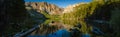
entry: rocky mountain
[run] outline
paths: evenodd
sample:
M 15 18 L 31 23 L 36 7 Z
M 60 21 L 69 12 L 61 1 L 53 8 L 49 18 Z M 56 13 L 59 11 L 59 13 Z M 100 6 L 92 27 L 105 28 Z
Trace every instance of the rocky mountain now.
M 53 4 L 50 4 L 46 2 L 26 2 L 25 4 L 28 8 L 28 6 L 33 8 L 33 9 L 38 11 L 39 12 L 45 11 L 49 14 L 61 14 L 63 10 L 64 9 L 60 8 L 57 6 Z
M 88 4 L 86 3 L 78 3 L 76 4 L 70 5 L 65 8 L 64 9 L 63 13 L 67 13 L 72 12 L 76 10 L 75 7 L 79 6 L 83 4 Z
M 32 7 L 32 9 L 37 10 L 39 12 L 45 11 L 49 14 L 55 14 L 68 13 L 74 11 L 75 11 L 75 7 L 76 7 L 83 4 L 88 4 L 86 3 L 79 3 L 67 6 L 66 8 L 61 8 L 53 4 L 50 4 L 46 2 L 27 2 L 25 3 L 26 7 Z

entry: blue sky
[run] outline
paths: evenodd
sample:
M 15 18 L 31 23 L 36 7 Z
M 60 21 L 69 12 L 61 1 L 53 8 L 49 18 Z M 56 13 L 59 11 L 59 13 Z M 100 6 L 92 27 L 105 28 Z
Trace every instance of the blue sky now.
M 91 2 L 91 0 L 25 0 L 25 2 L 47 2 L 51 4 L 54 4 L 60 7 L 65 8 L 66 6 L 78 3 L 83 2 Z

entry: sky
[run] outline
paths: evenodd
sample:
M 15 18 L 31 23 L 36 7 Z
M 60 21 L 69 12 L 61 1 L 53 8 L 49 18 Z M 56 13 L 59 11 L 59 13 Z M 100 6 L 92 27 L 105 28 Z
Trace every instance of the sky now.
M 23 0 L 26 2 L 46 2 L 52 4 L 54 4 L 60 7 L 65 8 L 66 6 L 76 4 L 82 2 L 91 2 L 91 0 Z

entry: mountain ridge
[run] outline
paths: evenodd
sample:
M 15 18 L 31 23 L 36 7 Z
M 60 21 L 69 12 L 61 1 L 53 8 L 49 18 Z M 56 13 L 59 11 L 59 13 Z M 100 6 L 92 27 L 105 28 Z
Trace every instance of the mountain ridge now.
M 60 14 L 63 10 L 64 9 L 60 8 L 57 6 L 53 4 L 50 4 L 46 2 L 26 2 L 25 5 L 28 6 L 34 7 L 32 8 L 39 12 L 46 11 L 47 13 L 52 15 L 53 14 Z

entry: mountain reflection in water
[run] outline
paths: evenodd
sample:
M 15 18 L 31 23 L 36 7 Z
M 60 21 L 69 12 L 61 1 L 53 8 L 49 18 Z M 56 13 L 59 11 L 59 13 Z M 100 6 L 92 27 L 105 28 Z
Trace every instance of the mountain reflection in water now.
M 27 37 L 72 37 L 72 36 L 75 36 L 76 33 L 79 33 L 78 35 L 76 35 L 78 37 L 81 35 L 82 37 L 90 37 L 90 34 L 82 34 L 82 33 L 79 33 L 79 30 L 77 30 L 76 28 L 73 28 L 71 31 L 68 31 L 68 29 L 64 27 L 69 27 L 69 25 L 66 25 L 62 23 L 57 21 L 53 21 L 53 20 L 48 20 L 44 23 L 49 24 L 48 25 L 44 27 L 44 26 L 43 27 L 41 26 L 41 28 L 44 28 L 40 30 L 39 29 L 37 30 L 38 32 L 36 32 L 33 35 L 28 35 Z M 51 33 L 47 33 L 47 32 L 51 32 L 50 30 L 52 30 L 51 27 L 49 28 L 49 26 L 53 25 L 58 26 L 58 30 Z M 64 26 L 62 28 L 60 28 L 61 26 Z M 44 34 L 44 32 L 48 34 Z M 46 30 L 47 32 L 45 32 Z M 43 35 L 41 35 L 42 33 Z M 56 29 L 53 29 L 56 30 Z M 48 27 L 48 29 L 47 28 Z M 43 31 L 41 32 L 41 31 Z M 46 22 L 47 22 L 47 23 Z M 60 26 L 60 27 L 59 26 Z

